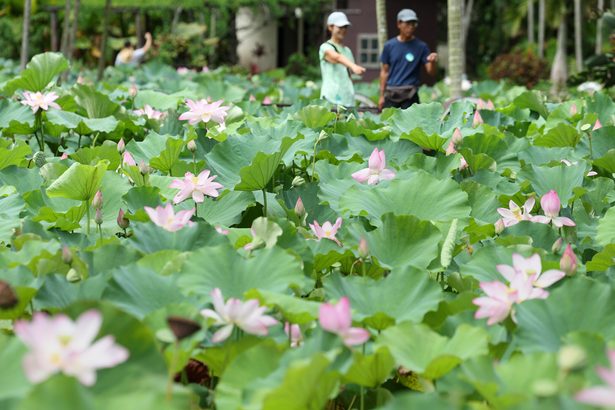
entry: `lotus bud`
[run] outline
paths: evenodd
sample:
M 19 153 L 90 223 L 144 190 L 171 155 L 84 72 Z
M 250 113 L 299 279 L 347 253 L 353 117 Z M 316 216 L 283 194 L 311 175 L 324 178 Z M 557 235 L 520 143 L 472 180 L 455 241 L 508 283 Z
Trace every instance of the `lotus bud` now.
M 571 116 L 573 116 L 577 114 L 578 113 L 578 109 L 576 104 L 574 102 L 570 107 L 570 111 L 569 111 Z
M 601 128 L 602 128 L 602 127 L 601 123 L 599 119 L 597 119 L 592 129 L 592 131 L 595 131 Z
M 64 263 L 70 265 L 72 262 L 73 256 L 72 252 L 68 246 L 64 245 L 62 248 L 62 259 Z
M 103 196 L 101 191 L 99 190 L 98 190 L 95 195 L 92 201 L 92 205 L 95 209 L 99 210 L 98 209 L 102 208 L 103 202 Z
M 9 309 L 14 307 L 18 302 L 17 296 L 13 289 L 8 283 L 4 281 L 0 281 L 0 309 Z
M 306 215 L 306 211 L 304 207 L 303 201 L 302 201 L 301 197 L 299 197 L 296 202 L 296 204 L 294 208 L 296 214 L 302 219 Z
M 123 154 L 125 150 L 125 143 L 122 137 L 117 144 L 117 149 L 120 154 Z
M 69 282 L 73 283 L 78 282 L 82 279 L 78 272 L 73 268 L 70 268 L 66 275 L 66 280 Z
M 548 397 L 556 395 L 558 391 L 558 386 L 556 382 L 552 380 L 546 379 L 539 379 L 534 382 L 532 386 L 533 393 L 537 396 L 542 397 Z
M 37 167 L 40 168 L 44 166 L 46 162 L 46 158 L 44 153 L 41 151 L 39 151 L 35 153 L 33 157 L 34 162 Z
M 366 258 L 369 254 L 368 244 L 367 243 L 366 239 L 362 237 L 359 242 L 358 247 L 359 256 L 362 258 Z
M 577 369 L 582 367 L 585 363 L 587 356 L 585 351 L 581 347 L 574 345 L 568 345 L 561 347 L 558 353 L 557 360 L 559 366 L 562 370 L 569 371 Z
M 577 266 L 577 259 L 575 253 L 573 252 L 570 244 L 568 244 L 566 248 L 560 261 L 560 269 L 565 272 L 568 276 L 572 276 L 576 272 Z
M 148 164 L 143 161 L 141 161 L 138 166 L 139 168 L 139 170 L 142 175 L 146 175 L 150 173 L 151 173 L 151 169 Z
M 138 90 L 136 84 L 132 83 L 129 90 L 129 94 L 131 97 L 135 97 L 137 94 Z
M 316 143 L 320 143 L 319 142 L 324 140 L 328 138 L 329 137 L 327 133 L 323 129 L 319 134 L 318 138 Z
M 97 225 L 101 225 L 103 222 L 102 210 L 99 208 L 97 208 L 96 211 L 94 220 Z
M 498 234 L 502 232 L 505 228 L 505 227 L 503 219 L 499 219 L 494 225 L 495 229 L 495 233 Z
M 195 153 L 197 149 L 197 146 L 195 140 L 191 140 L 187 143 L 187 147 L 190 152 Z
M 291 184 L 293 187 L 297 187 L 305 184 L 305 182 L 306 182 L 304 178 L 300 176 L 296 176 L 293 180 Z
M 547 194 L 543 195 L 540 201 L 541 202 L 541 206 L 543 210 L 545 215 L 553 218 L 558 216 L 561 207 L 561 203 L 558 195 L 555 190 L 550 190 Z
M 118 213 L 117 219 L 117 223 L 120 228 L 125 230 L 126 229 L 128 228 L 130 224 L 130 220 L 126 218 L 125 219 L 125 214 L 123 210 L 121 208 Z
M 461 142 L 463 138 L 462 134 L 459 128 L 455 128 L 454 133 L 453 131 L 452 142 L 455 144 L 457 144 Z
M 554 254 L 555 254 L 559 253 L 562 247 L 563 243 L 563 239 L 560 237 L 554 242 L 551 249 Z
M 479 125 L 484 123 L 484 119 L 483 121 L 481 114 L 480 116 L 479 110 L 476 110 L 473 119 L 473 127 L 477 127 Z

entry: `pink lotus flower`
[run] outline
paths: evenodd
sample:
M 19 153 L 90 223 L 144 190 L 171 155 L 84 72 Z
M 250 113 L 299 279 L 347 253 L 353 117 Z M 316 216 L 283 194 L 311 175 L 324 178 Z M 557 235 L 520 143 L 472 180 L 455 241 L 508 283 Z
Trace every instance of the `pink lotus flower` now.
M 315 219 L 314 223 L 309 225 L 311 229 L 314 234 L 319 240 L 324 239 L 322 238 L 331 240 L 335 242 L 340 246 L 342 246 L 341 243 L 335 236 L 342 223 L 342 218 L 338 217 L 336 221 L 333 225 L 327 220 L 321 227 Z
M 116 344 L 113 336 L 106 336 L 93 343 L 102 325 L 102 317 L 99 311 L 91 310 L 82 314 L 77 320 L 73 321 L 65 315 L 50 317 L 42 313 L 35 313 L 31 322 L 21 320 L 16 322 L 14 326 L 15 333 L 20 340 L 30 348 L 23 360 L 23 366 L 27 379 L 34 383 L 39 383 L 60 372 L 66 375 L 75 377 L 83 384 L 87 386 L 95 385 L 96 379 L 96 370 L 113 367 L 127 360 L 129 355 L 128 350 L 121 346 Z
M 137 165 L 134 159 L 131 154 L 127 151 L 125 151 L 123 155 L 123 165 L 128 166 L 135 166 Z
M 302 200 L 300 196 L 298 198 L 295 205 L 294 210 L 298 217 L 303 221 L 303 216 L 304 218 L 307 214 L 307 213 Z
M 208 73 L 210 70 L 208 66 L 203 66 L 202 69 L 202 73 Z
M 601 128 L 602 128 L 602 127 L 601 123 L 599 119 L 597 119 L 592 129 L 592 131 L 595 131 Z
M 578 113 L 578 109 L 576 104 L 574 102 L 570 107 L 569 112 L 572 117 Z
M 269 96 L 265 96 L 262 102 L 263 105 L 270 105 L 272 104 L 272 100 Z
M 201 122 L 206 123 L 210 121 L 213 121 L 219 124 L 223 124 L 228 110 L 231 108 L 227 106 L 222 106 L 223 100 L 215 101 L 217 102 L 209 103 L 203 99 L 195 101 L 188 99 L 187 98 L 186 103 L 190 110 L 180 115 L 179 120 L 187 120 L 191 125 L 195 125 Z
M 500 264 L 495 266 L 500 274 L 510 282 L 513 283 L 516 279 L 516 274 L 522 274 L 531 278 L 532 285 L 539 288 L 546 288 L 550 286 L 554 283 L 562 279 L 566 274 L 562 271 L 553 269 L 543 272 L 542 271 L 541 259 L 539 254 L 535 254 L 528 258 L 524 258 L 521 254 L 512 254 L 513 266 Z
M 164 112 L 158 111 L 154 109 L 154 108 L 147 104 L 146 103 L 142 109 L 135 110 L 132 112 L 136 115 L 141 116 L 146 116 L 148 119 L 159 120 L 163 119 L 166 115 L 166 113 Z
M 607 385 L 605 386 L 597 386 L 584 389 L 576 394 L 575 399 L 580 402 L 594 406 L 603 407 L 615 407 L 615 350 L 608 350 L 607 354 L 610 364 L 610 368 L 598 367 L 596 370 L 599 376 Z
M 268 327 L 278 324 L 277 320 L 270 316 L 263 315 L 267 308 L 260 306 L 258 301 L 254 299 L 243 302 L 235 298 L 230 298 L 225 304 L 221 289 L 215 288 L 211 293 L 214 310 L 210 309 L 205 309 L 200 312 L 204 317 L 213 319 L 216 325 L 222 325 L 223 327 L 216 331 L 212 338 L 213 343 L 217 343 L 226 340 L 231 334 L 235 325 L 247 333 L 262 336 L 268 335 Z
M 473 127 L 477 127 L 479 125 L 484 123 L 484 121 L 481 116 L 478 109 L 477 109 L 474 114 L 473 121 Z
M 217 190 L 224 188 L 221 184 L 212 181 L 218 176 L 210 176 L 210 170 L 204 170 L 197 176 L 187 171 L 183 180 L 177 179 L 171 182 L 169 186 L 171 188 L 181 189 L 176 195 L 173 200 L 175 204 L 179 203 L 191 197 L 197 203 L 201 203 L 204 201 L 205 195 L 212 197 L 218 197 L 219 195 Z
M 493 102 L 490 100 L 484 101 L 486 100 L 479 99 L 477 102 L 477 110 L 495 110 L 495 108 Z
M 117 145 L 117 149 L 120 154 L 123 154 L 125 150 L 125 143 L 122 137 L 118 142 Z
M 60 97 L 54 92 L 45 93 L 37 92 L 33 92 L 25 91 L 23 94 L 24 99 L 20 102 L 24 105 L 30 106 L 33 112 L 36 113 L 39 109 L 42 111 L 47 111 L 49 108 L 60 109 L 62 108 L 56 103 L 54 101 Z
M 64 160 L 68 159 L 68 154 L 67 152 L 63 152 L 60 158 L 60 160 Z
M 565 164 L 567 166 L 577 165 L 579 163 L 577 162 L 571 162 L 565 159 L 561 159 L 560 162 Z M 597 175 L 597 172 L 593 171 L 590 170 L 586 175 L 588 177 L 594 176 Z
M 289 322 L 285 322 L 284 326 L 284 330 L 286 334 L 290 339 L 290 347 L 298 347 L 303 340 L 303 336 L 301 332 L 300 326 L 296 324 L 290 324 Z
M 570 244 L 567 245 L 560 261 L 560 269 L 568 275 L 572 275 L 576 272 L 577 266 L 577 259 L 575 254 L 572 249 Z
M 256 97 L 252 94 L 250 94 L 249 99 L 250 102 L 252 102 L 256 101 Z
M 352 174 L 352 178 L 361 183 L 367 183 L 369 185 L 376 185 L 382 180 L 392 180 L 395 176 L 395 172 L 386 168 L 386 159 L 384 150 L 379 151 L 378 148 L 374 148 L 368 162 L 368 168 L 363 169 Z
M 174 232 L 183 228 L 187 225 L 192 227 L 193 223 L 190 219 L 196 211 L 194 209 L 179 211 L 176 215 L 171 204 L 167 204 L 166 206 L 157 206 L 155 209 L 147 206 L 143 208 L 149 216 L 152 222 L 158 226 L 170 232 Z
M 227 229 L 226 229 L 219 225 L 216 225 L 215 228 L 216 232 L 217 232 L 222 235 L 228 235 L 230 231 Z
M 510 200 L 509 203 L 509 209 L 503 208 L 497 208 L 497 212 L 503 217 L 502 220 L 505 227 L 509 227 L 517 224 L 522 221 L 532 221 L 532 216 L 530 212 L 534 206 L 535 202 L 534 197 L 529 197 L 521 208 L 514 201 Z
M 517 292 L 499 281 L 481 282 L 480 286 L 487 296 L 475 298 L 472 303 L 480 307 L 475 314 L 476 319 L 488 318 L 487 324 L 492 325 L 502 321 L 508 316 L 517 297 Z
M 350 305 L 347 297 L 342 297 L 337 304 L 324 303 L 320 305 L 319 316 L 319 322 L 321 327 L 328 332 L 334 333 L 341 337 L 345 345 L 349 346 L 361 344 L 365 342 L 369 339 L 370 335 L 366 329 L 360 328 L 352 328 L 352 323 Z
M 129 89 L 129 95 L 134 98 L 137 94 L 138 93 L 138 89 L 136 85 L 137 84 L 132 83 Z
M 550 190 L 547 194 L 543 195 L 540 201 L 542 209 L 543 209 L 545 216 L 540 216 L 540 215 L 532 217 L 532 221 L 547 224 L 552 222 L 554 226 L 560 228 L 563 226 L 573 226 L 577 225 L 569 218 L 565 217 L 559 217 L 560 207 L 561 209 L 561 203 L 557 193 L 555 190 Z
M 189 73 L 190 71 L 191 70 L 186 67 L 178 67 L 176 70 L 177 73 L 181 75 L 185 75 Z

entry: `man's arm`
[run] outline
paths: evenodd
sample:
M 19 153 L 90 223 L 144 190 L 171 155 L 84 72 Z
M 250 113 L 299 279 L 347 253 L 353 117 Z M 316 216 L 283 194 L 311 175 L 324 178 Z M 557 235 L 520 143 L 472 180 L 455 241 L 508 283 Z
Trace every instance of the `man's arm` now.
M 331 63 L 336 64 L 341 64 L 348 68 L 355 74 L 360 75 L 364 73 L 366 69 L 356 64 L 342 54 L 335 51 L 331 49 L 327 49 L 324 55 L 325 60 Z
M 427 57 L 427 62 L 425 65 L 426 72 L 432 77 L 436 75 L 437 69 L 438 54 L 434 52 L 430 53 Z
M 387 64 L 382 63 L 381 65 L 380 76 L 379 99 L 378 106 L 381 111 L 384 104 L 384 94 L 389 73 L 389 65 Z

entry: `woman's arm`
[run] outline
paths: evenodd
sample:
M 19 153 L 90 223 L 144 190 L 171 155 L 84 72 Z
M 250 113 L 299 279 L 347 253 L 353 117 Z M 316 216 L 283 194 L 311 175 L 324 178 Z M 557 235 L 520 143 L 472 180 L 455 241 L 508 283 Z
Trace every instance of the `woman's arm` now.
M 331 49 L 325 51 L 324 57 L 327 61 L 334 64 L 341 64 L 345 66 L 351 70 L 355 74 L 359 75 L 364 73 L 366 69 L 363 67 L 356 64 L 349 59 L 343 55 Z

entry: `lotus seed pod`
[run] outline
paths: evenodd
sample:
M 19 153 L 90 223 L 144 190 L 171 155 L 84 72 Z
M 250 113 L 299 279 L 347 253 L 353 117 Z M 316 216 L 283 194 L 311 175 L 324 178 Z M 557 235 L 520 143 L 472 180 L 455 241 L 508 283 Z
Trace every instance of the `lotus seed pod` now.
M 45 165 L 46 161 L 45 154 L 41 151 L 39 151 L 35 153 L 33 157 L 34 162 L 37 167 L 40 168 Z
M 585 363 L 587 356 L 585 351 L 581 347 L 574 345 L 567 345 L 562 347 L 561 347 L 558 353 L 557 361 L 560 368 L 566 371 L 574 370 L 583 367 Z
M 197 148 L 197 146 L 195 140 L 190 140 L 187 144 L 187 149 L 188 147 L 189 151 L 193 153 L 196 152 Z
M 82 279 L 78 272 L 73 268 L 70 268 L 66 275 L 66 280 L 69 282 L 73 283 L 78 282 Z
M 306 182 L 304 178 L 300 176 L 296 176 L 293 180 L 292 182 L 292 186 L 295 187 L 297 187 L 305 184 L 305 182 Z
M 18 301 L 17 296 L 14 291 L 8 283 L 4 281 L 0 281 L 0 309 L 9 309 L 17 305 Z
M 71 264 L 73 259 L 73 255 L 71 249 L 66 245 L 65 244 L 62 248 L 62 259 L 64 263 L 69 265 Z

